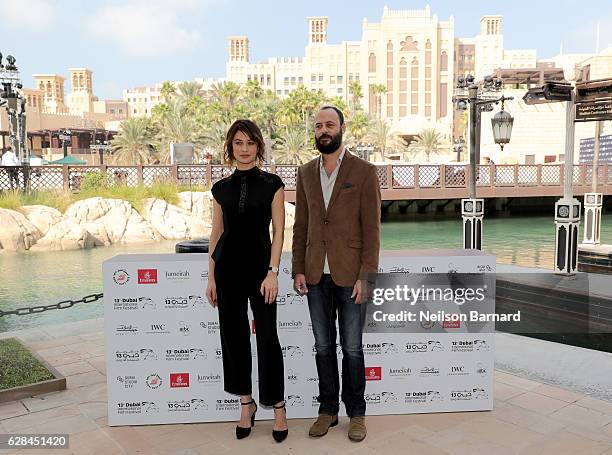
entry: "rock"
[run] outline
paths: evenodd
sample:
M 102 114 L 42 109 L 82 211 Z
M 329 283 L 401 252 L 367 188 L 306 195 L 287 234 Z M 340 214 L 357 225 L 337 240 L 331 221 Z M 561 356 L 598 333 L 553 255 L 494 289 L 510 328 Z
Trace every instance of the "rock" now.
M 148 241 L 155 241 L 160 239 L 159 233 L 148 223 L 144 220 L 128 201 L 117 199 L 108 199 L 96 197 L 77 202 L 69 207 L 66 212 L 66 217 L 72 219 L 86 229 L 93 236 L 97 246 L 121 243 Z
M 95 246 L 95 239 L 84 227 L 78 224 L 72 218 L 64 218 L 58 223 L 52 226 L 44 237 L 37 242 L 31 249 L 33 251 L 61 251 L 91 248 Z
M 190 212 L 179 207 L 169 204 L 163 200 L 151 198 L 144 201 L 143 216 L 151 225 L 155 229 L 166 239 L 190 239 L 210 236 L 211 225 L 203 221 L 192 216 Z
M 212 224 L 212 215 L 213 199 L 212 194 L 209 190 L 205 192 L 182 192 L 178 194 L 179 198 L 178 207 L 190 212 L 191 216 L 202 221 L 207 224 Z
M 40 205 L 21 206 L 21 211 L 26 217 L 40 232 L 42 236 L 46 235 L 50 228 L 55 224 L 61 221 L 62 215 L 60 211 L 52 207 Z
M 22 213 L 13 210 L 0 208 L 0 248 L 11 251 L 18 251 L 27 250 L 38 241 L 41 236 L 40 232 L 33 223 L 28 220 Z

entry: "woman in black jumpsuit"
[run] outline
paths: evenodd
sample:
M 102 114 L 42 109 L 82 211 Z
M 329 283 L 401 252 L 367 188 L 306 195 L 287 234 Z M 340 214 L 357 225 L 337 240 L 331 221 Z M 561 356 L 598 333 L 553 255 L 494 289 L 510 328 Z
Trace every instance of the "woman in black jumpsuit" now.
M 247 299 L 250 303 L 256 329 L 259 383 L 259 400 L 262 405 L 275 407 L 274 439 L 280 442 L 287 437 L 287 429 L 284 408 L 284 372 L 282 352 L 277 333 L 276 308 L 275 300 L 278 287 L 277 276 L 283 240 L 284 210 L 283 182 L 278 176 L 261 170 L 256 164 L 263 159 L 264 142 L 259 128 L 250 120 L 237 120 L 228 131 L 225 144 L 225 159 L 236 168 L 233 174 L 215 183 L 211 191 L 215 201 L 213 211 L 213 229 L 210 242 L 213 250 L 209 260 L 209 281 L 207 296 L 212 305 L 218 306 L 224 376 L 224 391 L 241 396 L 242 409 L 241 424 L 236 427 L 236 437 L 241 439 L 249 435 L 253 425 L 257 406 L 252 398 L 250 328 L 247 313 Z M 269 227 L 275 211 L 274 242 L 270 242 Z

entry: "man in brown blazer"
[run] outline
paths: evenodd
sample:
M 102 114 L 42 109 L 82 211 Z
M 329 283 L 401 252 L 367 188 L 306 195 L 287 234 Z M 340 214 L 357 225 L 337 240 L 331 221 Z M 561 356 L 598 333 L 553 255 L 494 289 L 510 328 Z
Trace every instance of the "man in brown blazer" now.
M 366 437 L 365 416 L 365 369 L 362 342 L 367 283 L 377 273 L 379 260 L 381 195 L 375 166 L 351 154 L 342 144 L 342 136 L 346 128 L 342 111 L 330 106 L 320 109 L 315 118 L 315 143 L 321 155 L 300 167 L 298 171 L 296 194 L 296 211 L 293 235 L 292 262 L 295 290 L 301 294 L 307 294 L 315 341 L 317 370 L 319 378 L 319 417 L 310 429 L 310 436 L 316 437 L 325 435 L 330 427 L 337 425 L 339 406 L 339 380 L 336 350 L 336 319 L 337 315 L 343 355 L 342 362 L 342 397 L 350 422 L 348 435 L 351 440 L 360 441 Z

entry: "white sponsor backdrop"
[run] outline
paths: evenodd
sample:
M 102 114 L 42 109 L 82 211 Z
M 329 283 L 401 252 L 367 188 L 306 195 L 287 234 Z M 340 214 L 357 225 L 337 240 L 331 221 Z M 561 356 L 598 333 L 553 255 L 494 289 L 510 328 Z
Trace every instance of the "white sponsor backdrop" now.
M 223 392 L 223 374 L 217 311 L 206 302 L 205 292 L 208 278 L 206 254 L 153 254 L 149 255 L 120 255 L 103 264 L 109 426 L 124 425 L 224 421 L 235 421 L 240 413 L 238 397 Z M 367 415 L 488 410 L 493 408 L 494 337 L 492 333 L 468 333 L 463 325 L 446 333 L 365 333 L 363 338 L 366 370 Z M 317 413 L 318 381 L 314 357 L 314 342 L 306 298 L 296 294 L 292 288 L 290 255 L 284 252 L 280 265 L 278 307 L 278 332 L 283 350 L 285 370 L 285 393 L 289 418 L 315 417 Z M 495 271 L 495 257 L 474 251 L 456 250 L 382 252 L 380 272 L 441 273 L 452 271 L 467 273 Z M 253 334 L 253 392 L 257 398 L 257 378 L 256 347 Z M 260 408 L 256 416 L 262 419 L 273 418 L 272 410 Z M 342 356 L 338 345 L 339 363 Z

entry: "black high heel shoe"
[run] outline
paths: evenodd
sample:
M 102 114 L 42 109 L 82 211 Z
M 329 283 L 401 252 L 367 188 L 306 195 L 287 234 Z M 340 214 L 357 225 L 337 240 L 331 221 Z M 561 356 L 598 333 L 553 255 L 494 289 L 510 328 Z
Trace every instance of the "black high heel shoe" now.
M 288 429 L 282 430 L 274 430 L 273 428 L 272 434 L 275 441 L 279 443 L 283 441 L 287 438 L 288 434 Z M 283 404 L 279 406 L 274 405 L 273 408 L 276 409 L 284 409 L 286 415 L 286 409 L 285 402 L 283 402 Z
M 245 438 L 250 435 L 251 429 L 254 425 L 255 421 L 255 417 L 257 410 L 257 404 L 253 399 L 247 402 L 241 402 L 241 405 L 244 406 L 248 405 L 255 404 L 255 410 L 251 416 L 251 427 L 242 427 L 238 425 L 236 427 L 236 435 L 237 439 L 241 439 Z

